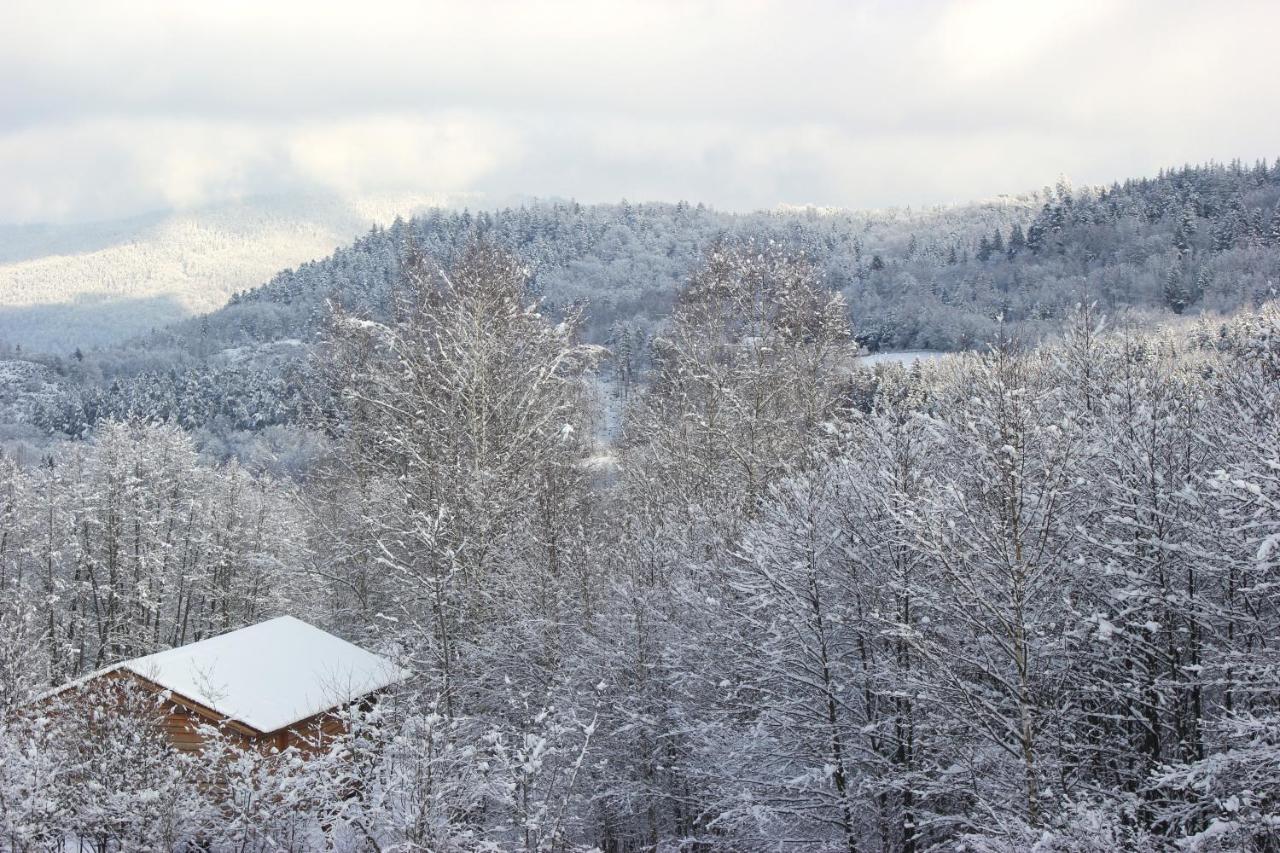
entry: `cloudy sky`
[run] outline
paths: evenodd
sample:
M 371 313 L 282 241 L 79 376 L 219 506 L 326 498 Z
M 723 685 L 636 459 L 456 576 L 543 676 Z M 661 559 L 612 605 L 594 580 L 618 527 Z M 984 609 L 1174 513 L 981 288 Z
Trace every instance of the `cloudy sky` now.
M 374 2 L 370 0 L 161 0 L 152 2 L 5 0 L 0 5 L 0 222 L 77 221 L 282 192 L 321 190 L 354 193 L 394 190 L 575 197 L 583 201 L 699 199 L 727 209 L 795 203 L 858 207 L 953 202 L 1036 188 L 1065 174 L 1078 184 L 1103 182 L 1185 161 L 1280 156 L 1280 2 L 1029 2 L 1017 0 L 934 2 L 610 2 Z

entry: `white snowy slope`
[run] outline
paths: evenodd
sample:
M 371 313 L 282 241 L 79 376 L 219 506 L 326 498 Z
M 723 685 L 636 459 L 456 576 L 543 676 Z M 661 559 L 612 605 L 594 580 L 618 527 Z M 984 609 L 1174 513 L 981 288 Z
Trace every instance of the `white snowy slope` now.
M 407 218 L 430 207 L 468 203 L 468 198 L 415 192 L 348 197 L 314 194 L 274 197 L 222 204 L 185 212 L 151 214 L 114 222 L 67 225 L 0 226 L 0 340 L 32 350 L 59 352 L 117 341 L 189 315 L 221 307 L 233 293 L 267 282 L 279 270 L 328 255 L 377 224 L 387 225 L 398 215 Z
M 273 732 L 403 680 L 409 675 L 391 662 L 295 618 L 287 616 L 124 663 L 123 667 L 161 686 L 264 733 Z

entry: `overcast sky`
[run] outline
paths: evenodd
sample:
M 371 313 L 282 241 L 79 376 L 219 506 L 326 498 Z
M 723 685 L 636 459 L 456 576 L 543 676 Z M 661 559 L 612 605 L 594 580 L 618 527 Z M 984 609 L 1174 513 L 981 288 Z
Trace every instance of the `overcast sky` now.
M 1037 188 L 1065 174 L 1078 184 L 1104 182 L 1188 161 L 1280 156 L 1280 2 L 1048 2 L 1017 0 L 954 2 L 506 2 L 383 3 L 366 0 L 219 0 L 146 2 L 3 0 L 0 4 L 0 222 L 76 221 L 297 190 L 479 192 L 495 199 L 523 195 L 573 197 L 586 201 L 691 199 L 734 210 L 794 203 L 857 207 L 956 202 Z

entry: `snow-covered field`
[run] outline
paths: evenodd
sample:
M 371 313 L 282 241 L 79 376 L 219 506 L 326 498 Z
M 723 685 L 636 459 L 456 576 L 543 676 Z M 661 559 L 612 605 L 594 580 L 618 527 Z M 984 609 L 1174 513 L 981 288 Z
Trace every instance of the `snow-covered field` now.
M 874 367 L 878 365 L 900 365 L 907 367 L 922 361 L 933 361 L 948 355 L 944 352 L 923 350 L 916 351 L 884 352 L 872 354 L 858 358 L 858 364 L 865 367 Z

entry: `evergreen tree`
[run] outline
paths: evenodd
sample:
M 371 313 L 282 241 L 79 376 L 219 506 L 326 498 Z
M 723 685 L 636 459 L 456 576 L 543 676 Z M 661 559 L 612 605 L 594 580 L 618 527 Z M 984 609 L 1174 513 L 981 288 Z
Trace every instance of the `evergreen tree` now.
M 1015 223 L 1011 229 L 1008 244 L 1007 256 L 1011 259 L 1015 258 L 1020 255 L 1026 247 L 1026 238 L 1020 224 Z

